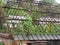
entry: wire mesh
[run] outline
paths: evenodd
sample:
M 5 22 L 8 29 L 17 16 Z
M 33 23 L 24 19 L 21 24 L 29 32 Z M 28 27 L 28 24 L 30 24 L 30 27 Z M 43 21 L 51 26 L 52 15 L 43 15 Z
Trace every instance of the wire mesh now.
M 60 34 L 60 5 L 54 5 L 49 3 L 43 2 L 36 3 L 34 2 L 29 1 L 31 2 L 25 1 L 8 1 L 7 4 L 4 4 L 6 5 L 1 7 L 4 9 L 4 10 L 6 14 L 8 23 L 9 23 L 11 30 L 12 28 L 12 33 L 15 34 L 25 34 L 23 35 L 28 34 Z M 9 32 L 8 29 L 5 28 L 6 26 L 4 28 L 4 29 L 5 30 L 0 32 L 5 32 L 3 31 L 10 33 Z M 6 25 L 6 24 L 7 23 L 3 24 Z M 8 31 L 5 31 L 6 30 Z

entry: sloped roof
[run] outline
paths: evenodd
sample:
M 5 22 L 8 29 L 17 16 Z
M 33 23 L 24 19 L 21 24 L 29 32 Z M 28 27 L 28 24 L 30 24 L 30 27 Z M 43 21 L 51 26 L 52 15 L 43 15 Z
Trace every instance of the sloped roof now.
M 23 40 L 21 41 L 26 40 L 60 40 L 60 35 L 56 34 L 58 35 L 16 35 L 14 36 L 14 40 Z

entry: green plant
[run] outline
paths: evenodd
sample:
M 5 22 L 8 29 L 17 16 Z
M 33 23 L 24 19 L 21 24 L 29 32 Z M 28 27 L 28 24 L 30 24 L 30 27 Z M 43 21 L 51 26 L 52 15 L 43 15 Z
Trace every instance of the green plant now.
M 23 31 L 27 34 L 35 34 L 35 28 L 33 24 L 32 23 L 32 18 L 28 15 L 26 15 L 26 20 L 28 21 L 23 21 L 22 23 L 23 27 Z
M 2 42 L 0 42 L 0 45 L 4 45 L 4 43 Z

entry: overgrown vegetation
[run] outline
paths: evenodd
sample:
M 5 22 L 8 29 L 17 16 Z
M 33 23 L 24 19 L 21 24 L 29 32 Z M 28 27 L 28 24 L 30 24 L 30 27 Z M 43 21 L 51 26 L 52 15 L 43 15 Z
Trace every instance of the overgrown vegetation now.
M 26 16 L 26 20 L 28 21 L 22 21 L 20 24 L 21 27 L 19 28 L 17 27 L 12 30 L 13 32 L 13 34 L 29 34 L 27 35 L 32 34 L 38 34 L 36 35 L 43 34 L 57 34 L 55 33 L 59 34 L 60 32 L 60 25 L 58 24 L 49 22 L 45 24 L 42 22 L 42 24 L 36 25 L 35 26 L 32 22 L 32 18 L 30 16 Z M 18 25 L 19 25 L 19 24 L 18 23 Z
M 0 45 L 4 45 L 4 43 L 2 42 L 0 42 Z
M 16 23 L 17 24 L 17 27 L 14 27 L 12 28 L 12 32 L 13 34 L 27 34 L 28 36 L 29 34 L 54 34 L 56 33 L 59 34 L 60 33 L 60 24 L 57 24 L 53 22 L 51 23 L 51 22 L 49 22 L 45 24 L 44 23 L 38 25 L 34 24 L 35 22 L 33 23 L 33 21 L 32 20 L 36 20 L 36 19 L 39 19 L 40 17 L 52 17 L 51 13 L 42 13 L 42 12 L 52 12 L 52 13 L 56 13 L 59 12 L 60 13 L 60 10 L 59 9 L 60 9 L 59 7 L 55 7 L 53 6 L 51 7 L 51 5 L 50 6 L 47 6 L 47 5 L 42 5 L 41 6 L 38 4 L 38 5 L 34 5 L 34 3 L 22 2 L 20 4 L 18 3 L 12 6 L 11 6 L 11 3 L 10 6 L 7 6 L 11 8 L 4 8 L 5 11 L 6 13 L 6 15 L 10 16 L 9 15 L 13 15 L 13 16 L 16 15 L 16 16 L 19 15 L 20 16 L 20 15 L 24 15 L 25 16 L 25 19 L 26 21 L 23 21 L 19 23 L 18 24 Z M 2 16 L 2 14 L 0 14 L 0 18 L 2 18 L 0 19 L 0 29 L 3 28 L 3 24 L 2 23 L 4 23 L 5 21 L 3 21 L 4 20 L 3 18 L 5 17 Z M 1 30 L 0 30 L 0 32 L 5 32 L 8 33 L 9 32 L 8 29 L 5 29 L 5 28 Z M 54 16 L 56 17 L 55 15 L 57 15 L 57 14 L 53 14 L 53 18 Z M 23 9 L 27 9 L 28 11 L 25 10 Z M 39 12 L 40 10 L 41 12 Z M 13 23 L 11 23 L 13 25 Z M 1 5 L 3 5 L 1 4 Z M 21 4 L 23 4 L 21 5 Z M 19 9 L 17 10 L 17 9 Z M 0 11 L 1 12 L 1 11 Z M 58 14 L 59 15 L 59 14 Z M 9 17 L 8 17 L 9 18 Z

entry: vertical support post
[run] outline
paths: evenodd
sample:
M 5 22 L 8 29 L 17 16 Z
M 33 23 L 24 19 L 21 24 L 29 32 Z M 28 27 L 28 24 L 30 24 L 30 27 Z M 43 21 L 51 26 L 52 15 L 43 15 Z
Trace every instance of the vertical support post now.
M 7 23 L 7 19 L 5 11 L 3 10 L 1 5 L 0 4 L 1 15 L 2 13 L 3 17 L 7 24 L 7 27 L 10 32 L 10 37 L 13 39 L 12 44 L 13 45 L 19 45 L 17 40 L 16 42 L 13 37 L 12 30 L 10 27 L 8 21 Z

